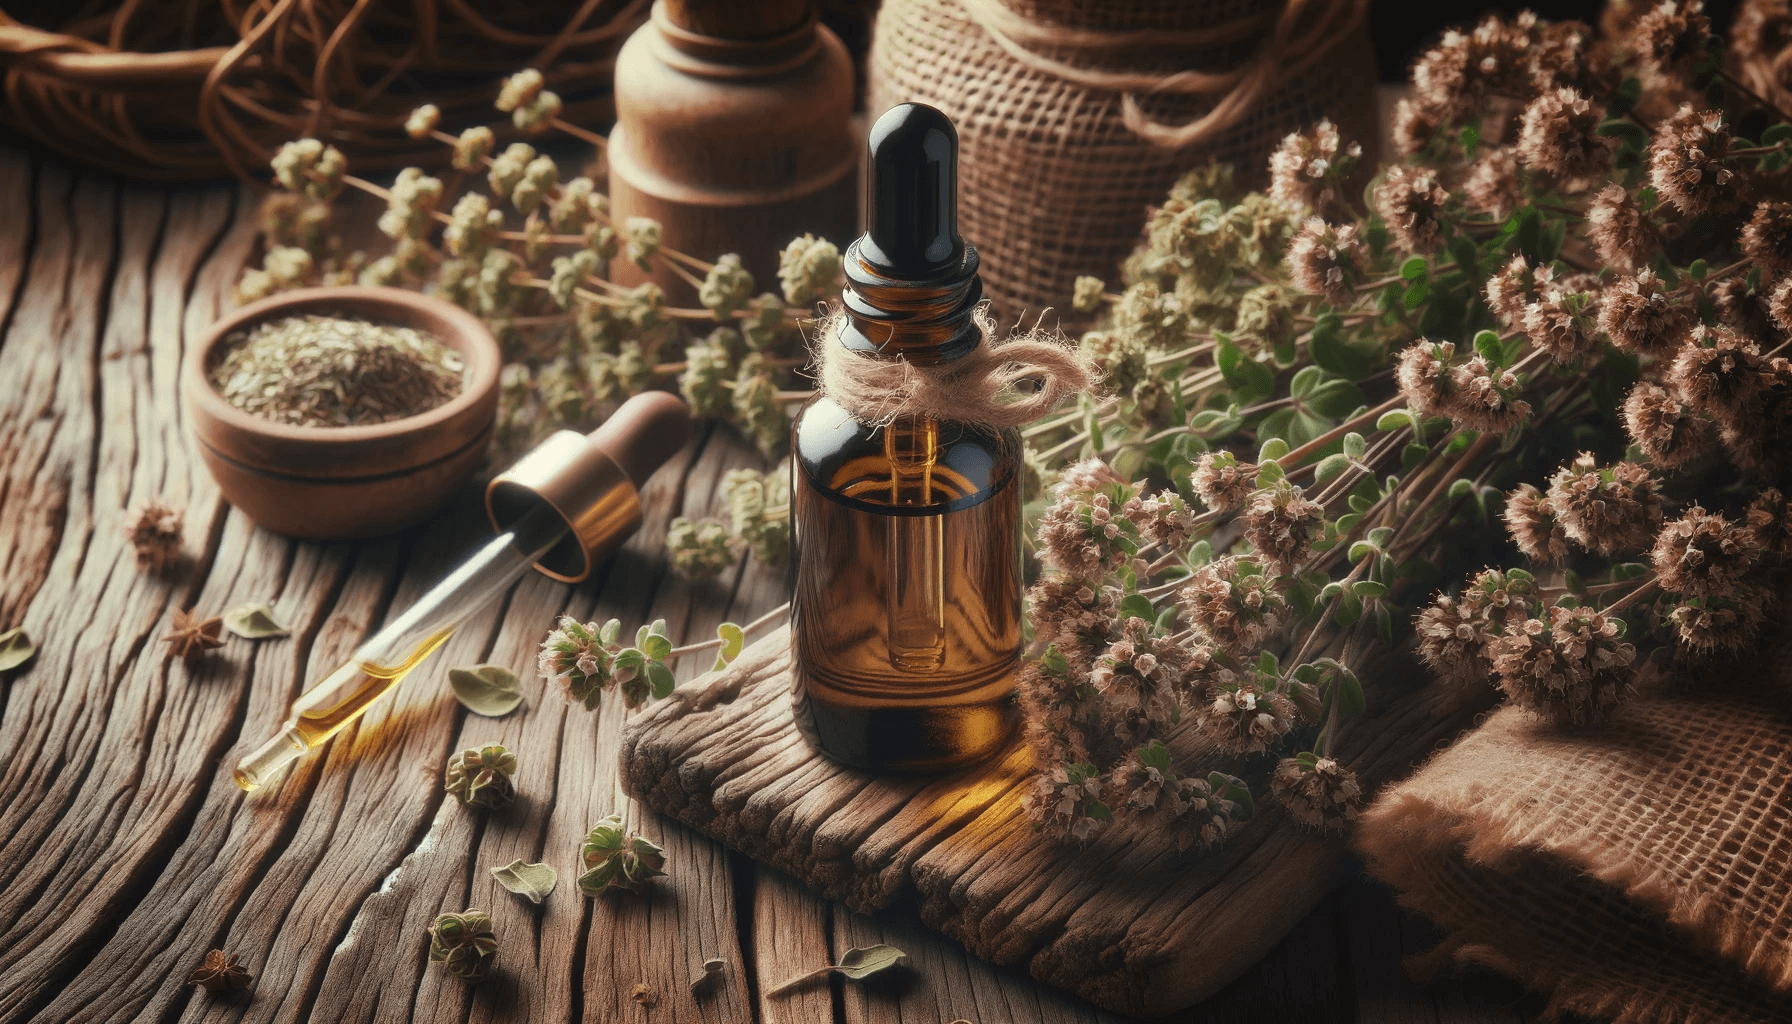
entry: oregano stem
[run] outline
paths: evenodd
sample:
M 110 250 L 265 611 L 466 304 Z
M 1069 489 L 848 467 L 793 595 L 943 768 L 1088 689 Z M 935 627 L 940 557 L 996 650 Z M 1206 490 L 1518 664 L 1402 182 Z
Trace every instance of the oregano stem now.
M 741 628 L 743 635 L 749 635 L 788 613 L 790 609 L 790 603 L 786 602 L 761 616 Z M 721 647 L 724 642 L 720 636 L 716 638 L 672 649 L 664 660 L 671 661 L 682 655 L 703 652 Z

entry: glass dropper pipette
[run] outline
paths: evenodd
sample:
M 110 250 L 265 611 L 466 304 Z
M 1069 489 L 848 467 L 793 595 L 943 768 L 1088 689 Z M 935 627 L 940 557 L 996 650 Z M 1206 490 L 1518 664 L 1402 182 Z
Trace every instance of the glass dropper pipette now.
M 641 524 L 638 485 L 683 444 L 688 431 L 688 408 L 665 392 L 649 392 L 632 398 L 589 437 L 569 430 L 555 434 L 490 484 L 486 504 L 494 524 L 504 532 L 481 546 L 418 600 L 360 646 L 343 665 L 322 678 L 295 701 L 281 731 L 236 764 L 233 778 L 245 792 L 261 788 L 287 765 L 328 741 L 427 659 L 461 626 L 487 607 L 534 566 L 555 579 L 578 582 Z
M 384 628 L 357 648 L 346 663 L 321 679 L 294 702 L 283 730 L 241 761 L 233 771 L 235 782 L 246 791 L 258 789 L 289 763 L 321 745 L 361 715 L 374 702 L 434 653 L 456 630 L 508 589 L 569 531 L 565 521 L 545 505 L 528 514 L 516 528 L 487 542 Z

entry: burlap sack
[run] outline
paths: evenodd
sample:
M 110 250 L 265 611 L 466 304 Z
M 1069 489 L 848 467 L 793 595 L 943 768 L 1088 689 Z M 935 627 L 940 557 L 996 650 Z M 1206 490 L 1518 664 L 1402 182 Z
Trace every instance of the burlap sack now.
M 951 115 L 960 133 L 960 232 L 982 252 L 982 280 L 999 313 L 1009 321 L 1053 307 L 1067 312 L 1076 276 L 1089 273 L 1116 282 L 1118 263 L 1136 246 L 1148 204 L 1159 203 L 1181 173 L 1215 159 L 1235 164 L 1242 179 L 1261 182 L 1270 150 L 1287 134 L 1329 116 L 1374 159 L 1376 74 L 1359 0 L 1286 0 L 1298 9 L 1286 37 L 1276 34 L 1283 4 L 1248 0 L 886 0 L 879 14 L 868 62 L 869 108 L 876 113 L 904 100 L 928 103 Z M 1128 97 L 1136 112 L 1128 125 Z
M 1652 692 L 1621 711 L 1609 725 L 1594 732 L 1558 730 L 1508 707 L 1439 755 L 1411 779 L 1384 792 L 1362 818 L 1356 844 L 1372 872 L 1399 889 L 1403 903 L 1434 919 L 1448 936 L 1428 967 L 1451 958 L 1490 965 L 1551 996 L 1551 1008 L 1639 1024 L 1792 1021 L 1792 701 L 1788 697 L 1792 643 L 1780 641 L 1753 671 L 1721 673 L 1728 682 Z

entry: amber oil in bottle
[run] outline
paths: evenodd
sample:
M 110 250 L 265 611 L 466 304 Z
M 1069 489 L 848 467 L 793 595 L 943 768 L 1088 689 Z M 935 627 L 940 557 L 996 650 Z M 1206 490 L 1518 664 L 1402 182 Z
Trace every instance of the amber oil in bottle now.
M 867 424 L 823 394 L 804 405 L 793 427 L 793 693 L 797 725 L 816 748 L 837 761 L 877 771 L 937 771 L 972 763 L 1001 747 L 1015 727 L 1014 679 L 1020 648 L 1020 441 L 1017 431 L 916 416 Z M 982 339 L 972 314 L 982 295 L 976 251 L 955 232 L 957 136 L 948 118 L 930 107 L 905 103 L 886 113 L 871 130 L 867 230 L 846 253 L 848 323 L 831 343 L 924 366 L 939 366 L 974 352 Z

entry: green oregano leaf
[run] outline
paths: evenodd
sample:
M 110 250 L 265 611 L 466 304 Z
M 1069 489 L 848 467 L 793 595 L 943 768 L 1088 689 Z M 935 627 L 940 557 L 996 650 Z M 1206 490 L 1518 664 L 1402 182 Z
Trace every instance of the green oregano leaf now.
M 671 669 L 662 661 L 653 661 L 646 666 L 646 674 L 652 686 L 652 694 L 655 699 L 663 699 L 671 694 L 677 683 Z
M 264 603 L 247 605 L 226 612 L 222 618 L 224 627 L 234 634 L 252 640 L 290 635 L 290 628 L 276 620 L 270 606 Z
M 849 948 L 842 956 L 838 964 L 800 975 L 768 989 L 765 994 L 769 996 L 780 995 L 807 982 L 824 977 L 833 972 L 838 972 L 849 980 L 861 981 L 904 963 L 907 957 L 903 951 L 893 946 L 880 944 L 861 948 Z M 1104 817 L 1112 816 L 1099 802 L 1091 800 L 1090 817 Z M 1100 807 L 1102 814 L 1095 814 L 1093 807 Z
M 1376 429 L 1380 431 L 1390 431 L 1412 425 L 1413 421 L 1410 413 L 1403 409 L 1395 409 L 1385 413 L 1377 420 Z
M 717 635 L 722 643 L 715 663 L 712 667 L 712 671 L 724 668 L 740 655 L 744 645 L 744 633 L 740 625 L 730 622 L 724 622 L 717 627 Z
M 450 685 L 459 701 L 471 711 L 489 717 L 501 717 L 516 709 L 523 702 L 516 674 L 504 666 L 486 664 L 467 668 L 453 668 L 448 672 Z
M 1504 368 L 1502 360 L 1504 356 L 1504 350 L 1497 333 L 1490 330 L 1482 330 L 1476 334 L 1473 340 L 1475 349 L 1477 353 L 1495 365 Z
M 1319 462 L 1315 470 L 1315 481 L 1321 484 L 1326 483 L 1335 478 L 1348 468 L 1350 461 L 1349 455 L 1338 453 L 1326 457 Z
M 527 863 L 519 859 L 505 866 L 492 868 L 491 873 L 503 888 L 529 899 L 533 904 L 539 904 L 555 889 L 557 882 L 557 871 L 546 863 Z
M 1120 603 L 1120 611 L 1123 619 L 1133 617 L 1137 617 L 1149 622 L 1154 621 L 1157 613 L 1150 599 L 1141 594 L 1128 594 Z
M 656 662 L 666 660 L 673 648 L 669 637 L 657 634 L 649 634 L 642 643 L 641 648 L 648 658 Z
M 893 946 L 881 944 L 861 948 L 855 947 L 846 951 L 836 969 L 847 978 L 854 980 L 863 980 L 887 969 L 897 966 L 906 959 L 906 953 Z

